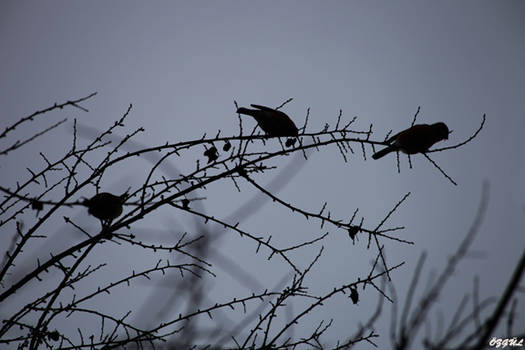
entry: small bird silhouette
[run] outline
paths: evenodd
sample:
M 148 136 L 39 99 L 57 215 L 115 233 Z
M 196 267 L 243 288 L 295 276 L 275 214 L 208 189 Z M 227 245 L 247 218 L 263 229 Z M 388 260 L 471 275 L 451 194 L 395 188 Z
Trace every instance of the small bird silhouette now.
M 257 109 L 250 109 L 242 107 L 238 108 L 237 113 L 252 116 L 257 122 L 259 127 L 265 132 L 267 136 L 298 136 L 298 129 L 295 124 L 288 115 L 283 112 L 264 106 L 253 104 L 250 105 Z
M 120 196 L 116 196 L 110 193 L 106 192 L 102 192 L 97 194 L 93 197 L 84 201 L 84 205 L 88 207 L 88 213 L 101 220 L 102 224 L 108 224 L 122 214 L 123 209 L 123 205 L 128 195 L 127 192 Z
M 449 130 L 445 123 L 439 122 L 431 125 L 427 124 L 418 124 L 400 132 L 388 139 L 386 142 L 390 145 L 372 155 L 372 159 L 378 159 L 394 151 L 401 151 L 407 154 L 425 153 L 433 145 L 438 142 L 443 140 L 448 139 Z

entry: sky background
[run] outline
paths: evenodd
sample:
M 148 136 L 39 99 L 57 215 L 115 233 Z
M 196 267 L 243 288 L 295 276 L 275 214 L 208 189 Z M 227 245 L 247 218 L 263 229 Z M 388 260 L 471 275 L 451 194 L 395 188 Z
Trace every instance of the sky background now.
M 459 185 L 454 186 L 422 156 L 412 157 L 413 169 L 409 169 L 406 157 L 401 157 L 401 174 L 397 173 L 395 156 L 364 161 L 358 148 L 347 164 L 334 146 L 313 154 L 307 162 L 288 159 L 276 163 L 282 166 L 294 161 L 301 170 L 278 195 L 309 211 L 318 211 L 325 200 L 334 216 L 346 218 L 357 208 L 369 226 L 373 228 L 406 192 L 412 193 L 387 226 L 406 226 L 398 235 L 416 243 L 413 247 L 385 241 L 389 262 L 407 262 L 393 279 L 402 296 L 422 251 L 428 251 L 427 272 L 441 268 L 466 233 L 476 213 L 484 180 L 490 184 L 489 206 L 473 248 L 476 253 L 461 264 L 442 295 L 439 307 L 446 318 L 456 308 L 464 293 L 472 291 L 473 275 L 480 275 L 481 297 L 499 296 L 525 245 L 525 165 L 523 161 L 525 118 L 525 3 L 521 1 L 332 1 L 247 1 L 159 1 L 155 3 L 139 1 L 4 1 L 0 3 L 0 111 L 1 129 L 36 110 L 97 91 L 99 95 L 84 104 L 89 113 L 71 109 L 49 115 L 13 135 L 11 141 L 68 116 L 67 125 L 1 160 L 2 186 L 13 186 L 16 180 L 27 177 L 26 166 L 39 167 L 38 151 L 53 155 L 70 147 L 72 119 L 87 127 L 103 129 L 118 119 L 132 102 L 127 132 L 141 126 L 147 129 L 136 140 L 146 146 L 193 139 L 205 133 L 231 135 L 238 131 L 234 100 L 244 106 L 254 103 L 276 107 L 292 96 L 294 100 L 283 109 L 300 126 L 310 108 L 309 131 L 321 130 L 325 123 L 335 124 L 340 108 L 346 121 L 357 115 L 355 129 L 366 130 L 373 123 L 374 139 L 382 140 L 388 131 L 406 129 L 420 105 L 419 123 L 445 122 L 453 131 L 445 147 L 472 136 L 486 113 L 486 126 L 475 140 L 461 148 L 431 156 Z M 318 290 L 367 274 L 374 251 L 366 251 L 366 239 L 354 245 L 341 231 L 331 230 L 322 261 L 311 276 L 311 284 Z M 289 245 L 320 234 L 319 227 L 270 202 L 242 224 L 254 232 L 272 232 L 274 244 Z M 267 262 L 264 254 L 254 256 L 254 246 L 231 235 L 214 248 L 244 266 L 264 286 L 274 286 L 288 273 L 276 259 Z M 327 304 L 323 318 L 337 318 L 330 336 L 343 338 L 371 313 L 377 296 L 373 291 L 356 307 L 343 299 Z M 239 194 L 230 182 L 209 188 L 202 206 L 211 215 L 227 217 L 256 192 L 246 183 Z M 138 163 L 107 175 L 104 185 L 106 191 L 118 193 L 145 180 L 144 163 Z M 193 220 L 187 216 L 176 217 L 168 209 L 160 211 L 155 219 L 138 223 L 144 229 L 175 227 L 190 231 Z M 251 292 L 222 273 L 209 286 L 219 301 Z M 140 264 L 127 250 L 114 247 L 97 252 L 94 258 L 122 264 Z M 84 209 L 64 208 L 64 213 L 84 222 L 91 222 Z M 382 335 L 379 344 L 388 344 L 388 311 L 377 329 Z M 179 170 L 190 169 L 195 159 L 173 160 Z M 151 291 L 145 286 L 131 290 L 135 298 L 147 297 Z M 267 185 L 278 172 L 268 173 L 256 180 Z M 525 317 L 521 314 L 515 329 L 525 330 Z M 0 243 L 12 234 L 4 229 Z M 314 249 L 304 259 L 315 257 Z M 363 344 L 359 349 L 373 348 Z

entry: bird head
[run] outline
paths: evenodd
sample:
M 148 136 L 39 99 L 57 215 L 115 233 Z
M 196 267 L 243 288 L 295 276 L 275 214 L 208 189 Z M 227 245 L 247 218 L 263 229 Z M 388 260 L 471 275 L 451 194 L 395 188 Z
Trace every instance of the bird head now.
M 433 129 L 434 127 L 436 137 L 439 137 L 439 139 L 448 139 L 449 131 L 449 130 L 446 124 L 442 122 L 439 122 L 432 125 Z

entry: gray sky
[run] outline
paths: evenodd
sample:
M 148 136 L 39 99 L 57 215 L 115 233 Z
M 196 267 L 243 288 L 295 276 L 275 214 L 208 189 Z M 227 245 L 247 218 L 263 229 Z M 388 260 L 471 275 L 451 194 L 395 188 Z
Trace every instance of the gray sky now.
M 70 124 L 2 161 L 2 185 L 13 186 L 16 180 L 25 176 L 28 163 L 35 167 L 39 164 L 34 155 L 43 148 L 52 155 L 70 146 L 72 117 L 87 126 L 103 129 L 121 116 L 131 102 L 134 106 L 127 125 L 132 129 L 143 125 L 147 130 L 136 140 L 150 146 L 215 134 L 219 128 L 225 136 L 238 132 L 233 100 L 244 106 L 253 103 L 277 106 L 291 96 L 295 99 L 283 109 L 301 126 L 309 106 L 311 110 L 310 131 L 321 129 L 325 123 L 334 123 L 341 108 L 346 119 L 358 116 L 356 128 L 365 129 L 373 122 L 376 139 L 382 139 L 388 131 L 408 128 L 418 106 L 422 106 L 418 122 L 427 123 L 443 121 L 453 130 L 448 145 L 466 139 L 477 129 L 485 112 L 488 120 L 479 137 L 463 148 L 433 155 L 433 159 L 459 184 L 453 187 L 423 156 L 412 157 L 413 169 L 408 169 L 406 157 L 401 158 L 402 173 L 398 175 L 394 156 L 364 162 L 358 146 L 346 165 L 335 147 L 314 154 L 291 183 L 279 193 L 284 199 L 314 212 L 327 200 L 334 216 L 347 217 L 357 208 L 373 228 L 407 191 L 413 194 L 391 220 L 389 226 L 406 225 L 400 236 L 417 244 L 413 247 L 386 242 L 389 261 L 408 263 L 393 279 L 402 294 L 421 251 L 429 251 L 428 270 L 441 267 L 465 234 L 475 215 L 484 179 L 490 182 L 490 202 L 485 220 L 473 248 L 484 255 L 462 263 L 439 302 L 445 316 L 457 306 L 463 294 L 472 290 L 472 276 L 480 274 L 482 297 L 499 296 L 525 244 L 525 166 L 523 159 L 525 120 L 525 3 L 518 1 L 340 1 L 174 2 L 162 1 L 146 4 L 142 1 L 2 1 L 0 7 L 0 110 L 2 128 L 40 108 L 98 91 L 98 96 L 85 104 L 90 114 L 71 109 L 50 115 L 48 120 L 70 117 Z M 364 239 L 354 246 L 342 232 L 334 230 L 325 244 L 325 258 L 311 278 L 317 288 L 365 275 L 374 252 L 366 251 Z M 246 230 L 273 233 L 273 242 L 289 245 L 320 233 L 318 225 L 311 224 L 275 205 L 267 204 L 257 215 L 244 223 Z M 253 257 L 253 244 L 248 253 L 240 249 L 243 243 L 236 238 L 224 242 L 220 249 L 259 273 L 262 282 L 272 286 L 286 273 L 277 261 L 266 263 L 266 256 Z M 246 183 L 240 195 L 230 183 L 210 188 L 204 205 L 211 215 L 227 215 L 254 193 Z M 342 337 L 353 330 L 362 310 L 369 310 L 377 298 L 374 292 L 356 308 L 351 305 L 327 304 L 327 319 L 332 311 L 337 318 L 331 334 Z M 142 166 L 133 164 L 125 173 L 110 174 L 105 184 L 111 192 L 123 192 L 130 183 L 138 186 L 146 174 L 128 175 Z M 246 295 L 246 288 L 234 285 L 226 292 L 219 278 L 213 284 L 218 296 Z M 168 210 L 159 214 L 158 226 L 189 224 L 188 218 L 171 218 Z M 68 209 L 67 215 L 89 218 L 81 209 Z M 193 163 L 177 160 L 176 164 L 181 170 Z M 273 173 L 257 179 L 264 184 L 272 179 Z M 388 334 L 384 329 L 381 344 L 388 344 Z M 523 315 L 515 328 L 524 330 Z M 126 260 L 127 252 L 111 251 Z M 21 137 L 30 129 L 23 129 L 16 136 Z M 40 121 L 34 126 L 49 125 Z

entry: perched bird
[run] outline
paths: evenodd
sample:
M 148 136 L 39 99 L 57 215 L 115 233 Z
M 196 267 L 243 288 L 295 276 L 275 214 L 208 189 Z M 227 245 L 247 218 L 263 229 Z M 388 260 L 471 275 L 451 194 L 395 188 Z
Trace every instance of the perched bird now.
M 413 126 L 396 134 L 385 142 L 390 145 L 384 149 L 379 151 L 372 155 L 372 159 L 379 159 L 391 152 L 398 151 L 408 154 L 425 153 L 433 145 L 438 142 L 443 140 L 448 139 L 449 130 L 445 123 L 439 122 L 431 125 L 425 124 L 412 125 Z
M 237 109 L 237 113 L 252 116 L 257 122 L 259 127 L 265 132 L 267 136 L 298 136 L 298 129 L 288 115 L 283 112 L 267 107 L 254 104 L 250 105 L 257 109 L 250 109 L 242 107 Z
M 123 205 L 128 195 L 127 192 L 120 196 L 116 196 L 110 193 L 106 192 L 102 192 L 97 194 L 93 197 L 84 201 L 84 205 L 88 207 L 88 213 L 101 220 L 103 224 L 108 224 L 122 214 L 123 209 Z

